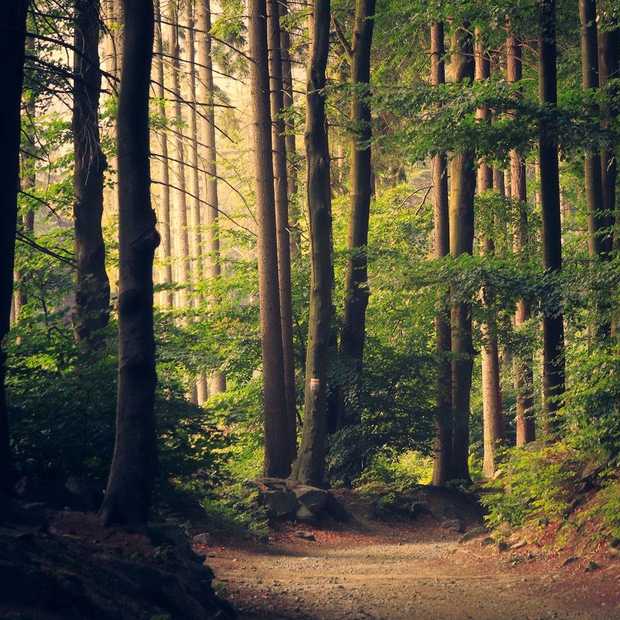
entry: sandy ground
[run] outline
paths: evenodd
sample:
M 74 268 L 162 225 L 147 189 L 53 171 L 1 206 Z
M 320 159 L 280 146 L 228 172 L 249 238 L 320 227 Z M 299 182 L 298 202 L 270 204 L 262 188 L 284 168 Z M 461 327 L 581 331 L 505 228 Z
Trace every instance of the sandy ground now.
M 522 544 L 502 552 L 495 546 L 483 542 L 484 536 L 467 542 L 460 542 L 461 535 L 441 528 L 431 517 L 419 522 L 377 522 L 357 516 L 356 522 L 344 528 L 327 529 L 287 526 L 275 532 L 267 544 L 243 546 L 209 545 L 201 549 L 216 574 L 216 583 L 222 592 L 238 609 L 242 618 L 325 620 L 432 620 L 509 620 L 578 619 L 607 620 L 620 619 L 620 559 L 599 554 L 593 566 L 593 557 L 571 556 L 569 551 L 551 553 Z M 314 536 L 315 540 L 303 540 L 297 536 L 301 532 Z

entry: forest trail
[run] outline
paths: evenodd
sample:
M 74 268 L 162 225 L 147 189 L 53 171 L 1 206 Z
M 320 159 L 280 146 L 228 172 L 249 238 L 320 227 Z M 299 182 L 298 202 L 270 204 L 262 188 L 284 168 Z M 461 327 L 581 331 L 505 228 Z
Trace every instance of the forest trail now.
M 518 620 L 544 620 L 553 618 L 571 620 L 620 620 L 620 561 L 598 558 L 595 566 L 590 557 L 572 557 L 569 550 L 553 555 L 520 543 L 502 553 L 482 535 L 466 542 L 461 541 L 462 535 L 441 526 L 431 517 L 410 521 L 375 521 L 356 515 L 355 525 L 344 528 L 329 529 L 287 526 L 273 533 L 268 544 L 244 546 L 217 546 L 203 549 L 226 598 L 235 605 L 244 619 L 299 620 Z M 312 536 L 315 540 L 303 540 L 300 534 Z

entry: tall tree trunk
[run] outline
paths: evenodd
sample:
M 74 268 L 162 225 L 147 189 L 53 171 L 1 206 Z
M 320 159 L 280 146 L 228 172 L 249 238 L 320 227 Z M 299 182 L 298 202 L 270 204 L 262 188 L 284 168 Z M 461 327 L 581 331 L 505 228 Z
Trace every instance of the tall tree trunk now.
M 291 276 L 291 264 L 289 223 L 288 177 L 285 133 L 286 129 L 283 116 L 284 111 L 281 47 L 281 35 L 279 6 L 280 0 L 267 0 L 268 18 L 268 37 L 270 80 L 270 95 L 272 120 L 273 166 L 275 189 L 276 221 L 278 261 L 278 274 L 283 355 L 284 379 L 290 438 L 291 462 L 296 458 L 296 403 L 295 370 L 293 346 L 293 330 Z
M 432 483 L 437 486 L 444 485 L 449 478 L 451 469 L 450 464 L 452 448 L 452 427 L 453 423 L 451 393 L 451 331 L 449 317 L 449 299 L 445 292 L 441 292 L 438 301 L 438 311 L 435 319 L 436 345 L 438 360 L 438 371 L 436 391 L 436 427 L 435 452 Z M 432 164 L 435 244 L 435 258 L 440 259 L 450 254 L 449 235 L 449 205 L 447 159 L 445 152 L 434 156 Z M 434 22 L 431 26 L 431 84 L 436 85 L 445 84 L 445 44 L 443 22 Z
M 451 347 L 453 356 L 452 367 L 452 399 L 454 426 L 453 431 L 452 478 L 469 480 L 468 454 L 469 450 L 469 425 L 473 356 L 471 304 L 455 300 L 453 295 L 451 314 Z M 473 253 L 474 227 L 474 200 L 476 177 L 473 151 L 466 150 L 453 156 L 451 163 L 451 200 L 449 216 L 450 222 L 450 253 L 453 258 Z M 454 56 L 454 74 L 456 82 L 472 81 L 474 77 L 473 37 L 468 30 L 470 25 L 466 24 L 455 32 L 453 44 Z
M 613 248 L 616 252 L 620 251 L 620 232 L 618 228 L 620 217 L 617 212 L 618 204 L 616 194 L 617 167 L 616 144 L 611 144 L 601 150 L 601 174 L 603 193 L 603 203 L 608 226 L 615 228 L 613 235 Z M 599 32 L 599 79 L 601 87 L 607 87 L 610 79 L 620 79 L 620 29 L 616 20 L 613 29 Z M 618 114 L 618 106 L 614 107 L 607 105 L 602 108 L 603 128 L 609 128 L 612 121 Z M 605 247 L 606 250 L 611 251 L 611 247 Z
M 562 239 L 560 209 L 558 147 L 554 129 L 543 120 L 540 124 L 539 148 L 540 156 L 540 178 L 542 213 L 542 239 L 545 271 L 551 275 L 559 273 L 562 267 Z M 548 432 L 553 433 L 557 430 L 556 413 L 560 407 L 565 385 L 564 331 L 562 307 L 547 310 L 543 318 L 543 349 L 544 357 L 543 380 L 545 422 Z M 557 94 L 556 5 L 555 0 L 539 0 L 539 17 L 540 21 L 539 44 L 539 79 L 540 101 L 551 113 L 557 104 Z
M 251 55 L 251 75 L 253 110 L 256 189 L 256 203 L 258 227 L 258 256 L 261 338 L 263 365 L 265 450 L 264 473 L 268 476 L 289 476 L 291 463 L 290 426 L 287 411 L 284 378 L 282 338 L 280 311 L 274 186 L 272 159 L 272 148 L 267 36 L 266 0 L 250 0 L 249 5 L 250 22 L 249 27 L 249 36 Z
M 205 275 L 213 281 L 221 277 L 221 265 L 219 231 L 219 205 L 217 175 L 217 156 L 216 145 L 213 71 L 212 66 L 211 15 L 210 0 L 198 0 L 196 15 L 198 59 L 198 100 L 207 104 L 206 108 L 199 121 L 201 141 L 206 147 L 206 154 L 204 183 L 206 190 L 206 204 L 203 211 L 204 223 L 204 232 L 203 236 L 205 260 Z M 216 394 L 226 391 L 226 379 L 222 371 L 213 372 L 209 381 L 209 394 Z
M 170 50 L 173 68 L 172 74 L 173 78 L 172 93 L 174 100 L 175 126 L 176 136 L 174 154 L 176 161 L 176 168 L 175 183 L 178 188 L 176 192 L 176 212 L 173 245 L 177 268 L 176 282 L 180 287 L 177 293 L 176 304 L 180 310 L 188 310 L 188 292 L 191 285 L 191 264 L 189 246 L 188 215 L 184 143 L 183 138 L 183 124 L 180 58 L 181 54 L 179 42 L 179 0 L 170 0 L 169 9 L 169 16 L 171 40 Z
M 298 182 L 296 139 L 294 123 L 291 119 L 290 114 L 293 110 L 294 103 L 293 92 L 292 66 L 290 54 L 291 43 L 290 34 L 287 28 L 280 28 L 280 43 L 282 66 L 283 100 L 283 104 L 288 115 L 285 121 L 286 135 L 287 176 L 288 188 L 291 254 L 293 259 L 299 252 L 300 237 L 298 223 L 300 215 L 299 211 Z M 281 17 L 285 17 L 288 13 L 288 0 L 280 0 L 279 4 Z
M 588 244 L 590 257 L 604 257 L 604 250 L 608 245 L 604 239 L 606 222 L 603 201 L 601 174 L 601 164 L 599 151 L 593 148 L 586 151 L 584 166 L 585 189 L 588 212 Z M 596 0 L 579 0 L 579 9 L 581 25 L 581 48 L 582 86 L 584 90 L 598 90 L 599 85 L 598 66 L 598 56 Z
M 303 434 L 297 460 L 294 465 L 292 477 L 304 483 L 319 485 L 324 483 L 327 430 L 327 377 L 331 331 L 333 270 L 330 167 L 327 122 L 325 111 L 325 74 L 329 50 L 330 0 L 313 0 L 310 20 L 311 46 L 307 74 L 305 139 L 307 168 L 307 206 L 310 225 L 311 255 L 312 266 L 307 354 Z
M 149 138 L 149 93 L 153 37 L 153 0 L 124 0 L 124 47 L 117 124 L 119 171 L 119 349 L 116 435 L 114 453 L 102 511 L 103 522 L 107 524 L 144 524 L 148 518 L 152 488 L 156 472 L 157 454 L 154 408 L 156 382 L 155 347 L 153 328 L 153 256 L 160 239 L 155 228 L 156 220 L 150 199 Z
M 171 199 L 169 171 L 169 157 L 167 122 L 164 59 L 164 52 L 160 4 L 160 0 L 155 0 L 154 4 L 155 16 L 155 68 L 157 84 L 155 86 L 158 99 L 158 112 L 162 126 L 159 132 L 159 140 L 162 157 L 160 163 L 161 185 L 160 185 L 158 222 L 161 238 L 160 253 L 162 265 L 160 275 L 160 283 L 166 287 L 160 295 L 160 300 L 165 309 L 172 310 L 174 303 L 174 294 L 172 288 L 173 281 L 172 262 L 172 247 L 170 214 Z
M 10 329 L 11 306 L 13 293 L 13 277 L 17 220 L 17 195 L 19 187 L 19 163 L 21 120 L 21 103 L 25 49 L 27 0 L 16 0 L 7 5 L 0 14 L 0 56 L 3 60 L 5 85 L 3 95 L 0 99 L 0 255 L 1 259 L 0 268 L 0 493 L 10 490 L 13 482 L 5 385 L 6 363 L 6 355 L 3 348 L 4 340 Z
M 105 265 L 105 247 L 102 228 L 104 176 L 106 161 L 101 148 L 98 113 L 101 84 L 101 75 L 99 53 L 99 2 L 90 0 L 75 0 L 74 70 L 77 77 L 74 83 L 73 112 L 72 124 L 75 160 L 74 165 L 74 192 L 75 250 L 77 267 L 74 324 L 77 339 L 81 342 L 93 344 L 96 332 L 107 325 L 109 318 L 110 286 Z
M 495 474 L 498 445 L 502 438 L 502 420 L 500 383 L 499 354 L 496 319 L 491 308 L 494 293 L 486 287 L 481 292 L 483 305 L 487 306 L 487 320 L 481 324 L 482 344 L 482 354 L 481 358 L 482 374 L 483 424 L 483 475 L 489 479 Z M 480 29 L 476 27 L 475 58 L 475 79 L 482 83 L 490 78 L 490 59 L 483 45 Z M 481 194 L 493 189 L 493 169 L 483 161 L 478 163 L 477 180 L 477 192 Z M 481 252 L 491 256 L 494 252 L 494 242 L 489 230 L 483 238 Z M 491 111 L 485 106 L 478 109 L 476 116 L 483 123 L 491 123 Z
M 531 354 L 520 352 L 514 358 L 513 366 L 514 382 L 516 394 L 516 445 L 520 447 L 535 440 L 535 421 L 533 407 L 534 403 L 533 394 L 533 375 Z M 514 243 L 514 250 L 517 255 L 524 257 L 529 245 L 529 234 L 527 196 L 527 176 L 525 158 L 514 148 L 510 153 L 511 198 L 518 203 L 518 220 Z M 510 33 L 507 40 L 507 80 L 511 83 L 518 83 L 522 78 L 522 44 L 514 34 Z M 528 300 L 520 299 L 517 303 L 514 322 L 517 331 L 523 327 L 530 318 L 530 306 Z
M 345 282 L 345 294 L 343 324 L 341 329 L 339 350 L 341 362 L 350 368 L 350 380 L 343 387 L 344 393 L 340 399 L 339 425 L 354 423 L 358 415 L 345 406 L 347 401 L 355 402 L 354 394 L 357 390 L 362 369 L 365 338 L 366 309 L 369 297 L 367 249 L 370 205 L 372 194 L 371 148 L 370 143 L 372 137 L 371 112 L 368 89 L 370 78 L 370 68 L 375 6 L 375 0 L 356 0 L 353 37 L 351 48 L 351 80 L 352 84 L 351 121 L 354 133 L 351 143 L 351 208 L 347 247 L 349 252 Z

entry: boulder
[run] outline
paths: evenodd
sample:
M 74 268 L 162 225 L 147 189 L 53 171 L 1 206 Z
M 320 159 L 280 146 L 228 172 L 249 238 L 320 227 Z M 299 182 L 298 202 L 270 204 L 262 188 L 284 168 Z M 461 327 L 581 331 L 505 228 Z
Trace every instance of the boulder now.
M 297 512 L 298 504 L 296 495 L 292 491 L 286 489 L 270 489 L 260 492 L 260 501 L 266 507 L 269 518 L 276 518 L 291 517 Z
M 328 500 L 329 492 L 315 487 L 304 485 L 299 485 L 292 489 L 299 503 L 313 513 L 318 515 L 325 507 Z
M 339 522 L 346 522 L 350 521 L 352 517 L 351 515 L 344 506 L 332 493 L 328 493 L 325 507 L 325 511 L 330 517 Z
M 299 522 L 308 524 L 313 525 L 317 524 L 318 520 L 317 515 L 304 505 L 300 505 L 295 514 L 295 519 Z

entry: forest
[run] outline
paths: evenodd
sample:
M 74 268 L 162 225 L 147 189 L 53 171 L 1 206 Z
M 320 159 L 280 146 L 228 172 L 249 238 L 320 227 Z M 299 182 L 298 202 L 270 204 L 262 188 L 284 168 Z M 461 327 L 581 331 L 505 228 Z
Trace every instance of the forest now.
M 8 0 L 0 12 L 0 67 L 6 92 L 0 98 L 0 618 L 163 620 L 220 618 L 291 620 L 384 619 L 620 619 L 620 66 L 620 2 L 614 0 Z

